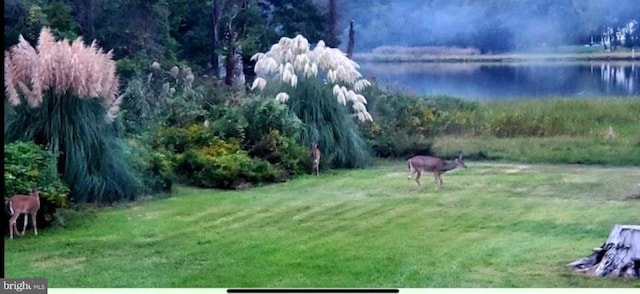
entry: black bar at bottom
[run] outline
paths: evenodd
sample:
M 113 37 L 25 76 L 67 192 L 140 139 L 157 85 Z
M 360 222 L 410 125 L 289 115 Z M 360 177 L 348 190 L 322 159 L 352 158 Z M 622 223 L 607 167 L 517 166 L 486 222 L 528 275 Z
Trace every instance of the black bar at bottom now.
M 351 289 L 347 288 L 343 289 L 252 289 L 246 288 L 248 289 L 227 289 L 227 293 L 249 294 L 254 293 L 399 293 L 399 289 L 359 289 L 355 288 Z

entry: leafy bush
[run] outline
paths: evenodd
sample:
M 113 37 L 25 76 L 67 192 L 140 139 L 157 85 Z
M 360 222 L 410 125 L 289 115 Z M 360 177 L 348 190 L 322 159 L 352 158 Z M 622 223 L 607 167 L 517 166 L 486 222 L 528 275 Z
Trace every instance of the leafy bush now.
M 280 135 L 297 140 L 303 127 L 302 121 L 296 117 L 293 113 L 289 111 L 286 105 L 270 99 L 266 100 L 262 99 L 256 99 L 248 101 L 242 105 L 240 111 L 245 118 L 247 123 L 245 131 L 245 147 L 249 147 L 256 144 L 273 131 L 277 131 Z
M 5 168 L 4 175 L 5 185 L 4 192 L 6 197 L 18 194 L 28 194 L 29 191 L 35 188 L 40 188 L 42 192 L 41 197 L 41 206 L 38 216 L 38 222 L 39 226 L 47 226 L 53 222 L 57 209 L 66 207 L 69 202 L 69 190 L 65 184 L 61 181 L 56 171 L 56 158 L 51 152 L 47 151 L 40 146 L 32 142 L 23 142 L 19 141 L 5 145 L 5 155 L 4 160 Z
M 128 153 L 131 162 L 138 175 L 138 179 L 141 181 L 142 191 L 144 193 L 151 194 L 161 192 L 166 192 L 171 190 L 175 177 L 173 170 L 173 165 L 171 153 L 163 150 L 159 151 L 154 150 L 146 146 L 140 141 L 136 139 L 130 139 L 128 142 Z
M 223 138 L 234 138 L 242 140 L 246 138 L 245 132 L 250 125 L 239 107 L 233 106 L 223 106 L 216 109 L 217 117 L 212 117 L 212 121 L 210 124 L 210 128 L 213 135 Z
M 244 136 L 243 145 L 243 149 L 248 151 L 250 156 L 262 158 L 286 171 L 290 175 L 295 175 L 304 172 L 310 159 L 307 149 L 299 144 L 300 138 L 300 133 L 303 128 L 303 123 L 284 105 L 272 100 L 255 99 L 257 100 L 250 100 L 240 106 L 240 110 L 246 122 L 243 132 Z
M 175 127 L 171 127 L 159 130 L 156 138 L 155 147 L 158 148 L 165 148 L 175 153 L 182 153 L 189 149 L 198 148 L 205 146 L 208 146 L 216 142 L 218 139 L 211 130 L 200 124 L 193 124 L 185 128 Z
M 195 85 L 195 76 L 189 67 L 180 68 L 176 66 L 165 70 L 157 63 L 144 75 L 140 74 L 129 81 L 123 95 L 127 99 L 124 99 L 122 117 L 128 134 L 138 134 L 150 131 L 154 132 L 156 128 L 161 127 L 165 124 L 173 126 L 184 127 L 193 123 L 203 121 L 206 112 L 204 108 L 205 100 L 202 87 Z M 123 66 L 129 63 L 120 61 L 119 65 Z
M 303 173 L 310 164 L 307 149 L 298 143 L 299 135 L 302 125 L 299 119 L 289 111 L 287 107 L 276 102 L 254 99 L 242 101 L 234 105 L 216 106 L 211 113 L 210 122 L 193 124 L 186 127 L 171 127 L 158 130 L 157 135 L 153 144 L 155 149 L 165 149 L 175 154 L 174 160 L 175 172 L 183 183 L 204 187 L 231 188 L 242 182 L 276 182 L 285 180 L 292 176 Z
M 246 152 L 241 149 L 238 141 L 234 141 L 226 142 L 221 139 L 216 139 L 214 143 L 210 146 L 199 148 L 190 149 L 176 157 L 176 168 L 179 175 L 181 175 L 183 182 L 200 187 L 211 188 L 232 188 L 244 182 L 273 182 L 285 180 L 285 176 L 283 172 L 264 160 L 256 158 L 252 159 Z
M 217 112 L 220 116 L 213 119 L 209 127 L 214 135 L 226 139 L 235 139 L 240 140 L 242 149 L 247 151 L 249 156 L 261 158 L 282 169 L 290 176 L 304 172 L 309 156 L 306 148 L 299 144 L 301 131 L 303 127 L 302 122 L 284 105 L 273 100 L 255 99 L 248 99 L 234 106 L 219 107 Z
M 261 140 L 255 144 L 248 150 L 248 154 L 253 157 L 259 157 L 283 169 L 287 174 L 291 176 L 304 173 L 308 166 L 311 166 L 311 158 L 307 149 L 300 145 L 293 139 L 282 135 L 276 130 L 272 130 L 271 132 L 263 136 Z
M 376 95 L 368 94 L 372 97 L 370 105 L 376 121 L 372 123 L 364 124 L 361 129 L 365 137 L 377 156 L 384 157 L 400 157 L 415 154 L 425 154 L 430 152 L 430 140 L 436 133 L 434 126 L 438 113 L 428 101 L 416 96 L 399 93 L 387 94 L 380 92 Z

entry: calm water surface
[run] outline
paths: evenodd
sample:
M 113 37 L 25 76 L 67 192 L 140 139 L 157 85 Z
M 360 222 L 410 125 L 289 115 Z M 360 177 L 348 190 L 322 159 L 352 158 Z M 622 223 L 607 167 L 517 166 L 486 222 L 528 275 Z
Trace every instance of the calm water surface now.
M 595 61 L 591 62 L 549 62 L 527 63 L 366 63 L 360 63 L 360 70 L 364 76 L 375 81 L 384 87 L 405 90 L 424 95 L 447 95 L 471 99 L 505 99 L 567 97 L 583 98 L 606 97 L 626 97 L 635 98 L 640 96 L 640 62 L 612 62 Z

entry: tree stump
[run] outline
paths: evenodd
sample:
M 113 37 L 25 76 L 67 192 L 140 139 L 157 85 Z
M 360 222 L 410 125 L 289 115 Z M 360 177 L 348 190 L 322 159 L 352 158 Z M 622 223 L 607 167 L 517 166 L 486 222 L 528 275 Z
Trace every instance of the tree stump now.
M 568 264 L 566 265 L 577 271 L 587 275 L 601 277 L 606 276 L 640 278 L 640 225 L 622 225 L 616 224 L 611 231 L 609 237 L 602 246 L 594 249 L 591 255 Z

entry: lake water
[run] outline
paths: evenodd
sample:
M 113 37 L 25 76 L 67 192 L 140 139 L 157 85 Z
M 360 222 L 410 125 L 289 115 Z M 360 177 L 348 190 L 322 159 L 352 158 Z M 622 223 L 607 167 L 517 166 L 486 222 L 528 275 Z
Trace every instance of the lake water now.
M 505 99 L 563 97 L 588 98 L 599 97 L 637 97 L 640 93 L 640 62 L 624 62 L 588 61 L 586 62 L 549 62 L 527 63 L 376 63 L 366 62 L 360 63 L 360 71 L 366 77 L 387 88 L 407 90 L 420 95 L 446 95 L 470 99 Z

